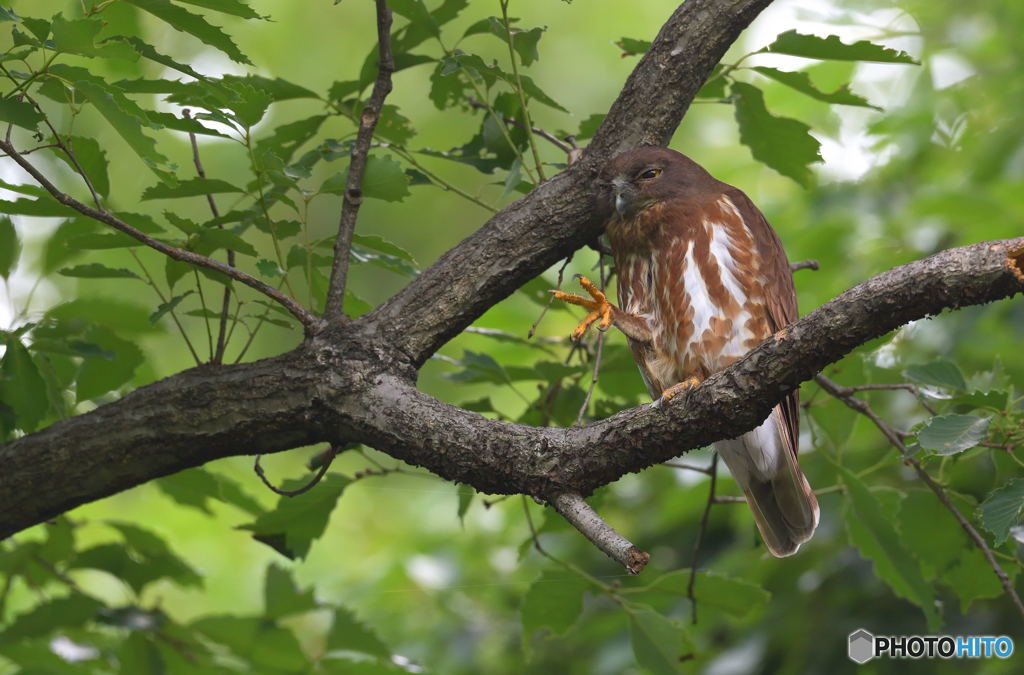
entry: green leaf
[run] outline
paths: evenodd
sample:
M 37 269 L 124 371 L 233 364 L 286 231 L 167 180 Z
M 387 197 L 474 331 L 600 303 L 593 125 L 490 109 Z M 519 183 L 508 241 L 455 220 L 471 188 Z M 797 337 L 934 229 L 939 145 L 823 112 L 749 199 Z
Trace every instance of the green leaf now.
M 59 269 L 58 273 L 64 276 L 78 278 L 128 278 L 141 279 L 138 275 L 124 268 L 110 268 L 100 263 L 89 263 L 72 267 Z
M 259 259 L 256 264 L 257 269 L 261 276 L 268 277 L 279 277 L 284 275 L 285 271 L 281 269 L 277 262 L 267 259 Z
M 83 331 L 94 324 L 99 324 L 118 333 L 135 334 L 161 332 L 148 321 L 152 309 L 114 297 L 92 297 L 90 298 L 79 298 L 56 306 L 46 312 L 46 319 L 70 324 Z
M 108 163 L 105 151 L 94 138 L 77 136 L 68 136 L 63 139 L 74 154 L 76 159 L 95 190 L 101 195 L 105 197 L 109 195 L 110 188 L 108 172 Z M 78 168 L 64 152 L 59 152 L 55 155 L 66 163 L 73 171 L 77 172 Z
M 43 115 L 36 110 L 34 106 L 26 101 L 18 100 L 14 98 L 0 98 L 0 122 L 13 124 L 31 131 L 36 131 L 39 123 L 43 121 Z
M 545 569 L 537 579 L 533 582 L 523 598 L 521 613 L 524 641 L 529 641 L 537 630 L 545 629 L 556 635 L 564 634 L 576 621 L 581 611 L 583 595 L 588 586 L 586 579 L 560 568 L 556 569 Z
M 445 59 L 441 75 L 453 72 L 460 67 L 464 69 L 473 77 L 480 77 L 488 87 L 498 80 L 504 82 L 515 91 L 517 85 L 515 76 L 502 70 L 495 64 L 487 65 L 480 56 L 473 54 L 458 53 Z M 569 112 L 540 89 L 530 77 L 521 74 L 519 78 L 524 92 L 528 97 L 563 112 Z
M 410 194 L 408 189 L 409 179 L 402 169 L 401 164 L 389 156 L 378 157 L 372 155 L 368 157 L 363 176 L 362 191 L 364 197 L 374 198 L 392 202 L 401 201 Z M 343 195 L 348 178 L 348 167 L 345 170 L 328 178 L 322 185 L 318 192 L 332 194 Z
M 462 359 L 454 363 L 464 366 L 464 370 L 443 374 L 445 378 L 458 382 L 485 382 L 495 384 L 507 384 L 512 381 L 505 369 L 492 357 L 488 354 L 468 350 L 464 350 Z
M 239 528 L 252 531 L 254 538 L 271 546 L 289 558 L 303 558 L 307 555 L 313 540 L 319 538 L 325 531 L 331 512 L 350 480 L 336 474 L 329 474 L 312 489 L 295 497 L 282 496 L 275 509 L 262 515 L 252 522 Z M 285 489 L 296 489 L 306 484 L 307 480 L 285 481 Z
M 176 61 L 170 57 L 159 52 L 152 46 L 133 36 L 116 35 L 109 38 L 107 41 L 116 41 L 121 42 L 129 46 L 142 57 L 183 73 L 200 80 L 205 79 L 203 75 L 192 68 L 188 65 Z
M 0 200 L 0 214 L 33 216 L 38 217 L 75 217 L 78 213 L 71 208 L 65 206 L 48 195 L 37 199 Z
M 959 414 L 948 414 L 931 418 L 917 434 L 918 441 L 922 448 L 934 451 L 940 455 L 949 455 L 956 454 L 973 447 L 985 439 L 991 418 Z
M 911 381 L 921 384 L 949 388 L 960 391 L 966 390 L 967 385 L 963 375 L 958 366 L 954 362 L 940 360 L 924 364 L 917 364 L 908 366 L 903 374 Z
M 940 577 L 953 565 L 964 550 L 967 543 L 964 532 L 955 525 L 950 513 L 930 490 L 909 490 L 899 505 L 898 526 L 901 538 L 911 553 L 917 558 L 929 579 Z M 930 527 L 923 527 L 922 523 L 929 523 Z
M 239 657 L 252 664 L 251 672 L 268 673 L 303 673 L 313 671 L 292 631 L 278 626 L 259 617 L 244 617 L 224 615 L 202 617 L 191 625 L 210 640 L 227 646 Z
M 739 618 L 747 617 L 752 611 L 767 607 L 772 595 L 761 586 L 744 580 L 731 577 L 721 573 L 703 570 L 698 572 L 694 584 L 694 596 L 701 607 L 714 607 Z M 648 586 L 638 591 L 687 596 L 690 576 L 690 570 L 675 570 L 658 577 Z
M 294 614 L 302 613 L 319 608 L 311 589 L 301 593 L 293 580 L 289 571 L 274 564 L 270 564 L 267 569 L 264 589 L 265 609 L 264 614 L 271 619 L 276 619 Z
M 209 23 L 201 16 L 192 13 L 166 0 L 124 0 L 127 2 L 149 13 L 167 23 L 177 30 L 193 35 L 203 43 L 221 51 L 234 61 L 244 64 L 252 65 L 251 61 L 242 53 L 228 35 L 219 28 Z
M 77 91 L 82 94 L 113 127 L 136 153 L 164 182 L 172 184 L 176 182 L 168 159 L 156 150 L 156 145 L 153 139 L 143 134 L 142 127 L 151 125 L 149 119 L 144 111 L 114 86 L 80 68 L 58 63 L 49 67 L 50 72 L 67 81 L 71 82 Z
M 863 556 L 874 562 L 876 572 L 880 578 L 887 582 L 896 594 L 909 600 L 921 608 L 925 615 L 929 630 L 937 630 L 941 622 L 935 606 L 933 591 L 923 578 L 920 567 L 908 551 L 896 531 L 892 519 L 884 514 L 878 500 L 859 478 L 843 466 L 835 465 L 841 481 L 846 486 L 848 498 L 847 525 L 852 537 L 856 532 L 857 546 Z
M 202 587 L 202 579 L 196 571 L 172 551 L 165 540 L 154 532 L 134 524 L 112 521 L 107 521 L 107 525 L 118 531 L 126 548 L 138 562 L 147 584 L 153 580 L 164 578 L 172 579 L 182 586 Z M 140 591 L 144 584 L 133 584 L 136 591 Z
M 619 47 L 622 52 L 622 57 L 642 55 L 648 51 L 652 43 L 649 41 L 625 37 L 623 37 L 614 44 Z
M 857 61 L 869 61 L 891 63 L 920 64 L 906 52 L 889 48 L 866 41 L 859 41 L 849 45 L 845 44 L 835 35 L 831 35 L 826 38 L 798 33 L 796 30 L 790 30 L 777 36 L 774 42 L 760 51 L 824 60 Z
M 161 183 L 145 189 L 142 195 L 141 200 L 164 199 L 203 196 L 211 194 L 230 193 L 243 193 L 243 190 L 220 179 L 202 178 L 196 178 L 180 181 L 177 185 L 171 186 Z
M 246 493 L 235 480 L 226 476 L 197 467 L 155 480 L 156 486 L 179 504 L 197 509 L 209 515 L 214 515 L 208 503 L 212 498 L 232 505 L 254 516 L 260 516 L 264 511 L 260 503 Z
M 27 432 L 35 431 L 46 416 L 49 408 L 46 383 L 30 353 L 15 335 L 8 333 L 0 333 L 5 339 L 6 351 L 0 362 L 0 401 L 13 411 L 15 426 Z
M 669 619 L 648 606 L 640 605 L 632 605 L 628 609 L 631 644 L 638 663 L 656 675 L 674 675 L 681 672 L 683 658 L 693 654 L 693 646 L 685 629 L 677 622 Z
M 104 50 L 96 46 L 96 38 L 103 28 L 103 22 L 97 18 L 87 18 L 68 20 L 59 13 L 54 16 L 50 26 L 53 38 L 53 42 L 57 51 L 91 57 L 94 56 L 103 55 Z
M 71 596 L 45 600 L 26 612 L 15 616 L 0 634 L 0 645 L 6 645 L 30 638 L 45 636 L 60 628 L 69 628 L 81 626 L 94 618 L 104 605 L 97 600 L 82 594 L 76 594 Z
M 21 246 L 17 232 L 10 219 L 3 216 L 0 220 L 0 278 L 8 278 L 10 274 L 16 266 L 20 254 Z
M 1024 509 L 1024 478 L 1016 478 L 990 493 L 986 499 L 979 507 L 979 514 L 983 527 L 993 535 L 996 546 L 1001 546 L 1006 540 L 1009 535 L 1010 528 L 1020 523 L 1022 509 Z
M 739 126 L 741 142 L 749 147 L 754 158 L 782 174 L 789 177 L 808 188 L 812 177 L 808 164 L 821 161 L 820 144 L 809 132 L 808 125 L 793 119 L 773 116 L 766 108 L 761 90 L 747 83 L 735 82 L 731 85 L 735 106 L 735 115 Z
M 468 511 L 476 492 L 471 486 L 460 483 L 457 487 L 458 504 L 457 513 L 460 523 L 464 527 L 464 520 L 465 516 Z
M 180 2 L 205 8 L 247 19 L 267 19 L 258 14 L 250 7 L 240 0 L 177 0 Z
M 247 256 L 259 256 L 258 251 L 238 234 L 230 230 L 214 228 L 201 229 L 190 242 L 191 247 L 205 256 L 219 249 L 230 249 Z
M 390 658 L 390 651 L 375 633 L 356 618 L 352 612 L 343 607 L 337 607 L 334 612 L 332 625 L 327 635 L 327 649 L 353 651 L 385 658 Z
M 800 71 L 796 72 L 783 71 L 769 67 L 759 66 L 752 69 L 789 87 L 814 99 L 828 103 L 872 108 L 876 110 L 882 109 L 869 103 L 866 99 L 851 92 L 847 83 L 831 92 L 823 92 L 814 85 L 808 73 Z M 719 78 L 724 82 L 725 78 Z
M 78 373 L 76 391 L 78 401 L 89 400 L 119 388 L 130 380 L 138 367 L 144 362 L 143 354 L 135 343 L 121 338 L 105 327 L 93 324 L 84 335 L 85 341 L 97 345 L 100 349 L 114 353 L 118 356 L 114 360 L 91 358 L 84 359 Z
M 150 322 L 155 324 L 165 315 L 175 309 L 182 300 L 193 292 L 190 290 L 183 294 L 175 296 L 166 302 L 160 304 L 155 312 L 150 317 Z
M 961 558 L 944 577 L 943 581 L 951 587 L 960 601 L 960 610 L 965 616 L 974 600 L 997 598 L 1006 594 L 992 566 L 980 550 L 974 546 L 962 550 Z M 1003 570 L 1012 581 L 1017 573 L 1018 565 L 1012 563 L 1004 566 Z

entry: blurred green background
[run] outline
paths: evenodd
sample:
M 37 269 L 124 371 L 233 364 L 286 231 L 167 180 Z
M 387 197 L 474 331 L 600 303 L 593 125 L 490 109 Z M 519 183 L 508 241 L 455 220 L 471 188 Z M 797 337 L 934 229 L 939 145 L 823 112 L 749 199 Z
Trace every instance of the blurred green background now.
M 586 673 L 638 673 L 627 612 L 592 584 L 563 635 L 524 634 L 521 608 L 529 591 L 558 608 L 560 593 L 578 599 L 582 577 L 531 550 L 525 507 L 539 527 L 545 549 L 608 585 L 639 588 L 666 572 L 687 568 L 708 493 L 704 474 L 658 466 L 610 485 L 591 500 L 609 522 L 654 557 L 641 578 L 633 579 L 537 503 L 475 495 L 461 520 L 459 489 L 410 466 L 350 483 L 305 559 L 289 560 L 237 527 L 253 521 L 252 514 L 216 497 L 197 509 L 159 485 L 146 485 L 72 511 L 75 552 L 125 539 L 108 521 L 133 523 L 155 534 L 202 579 L 169 572 L 138 590 L 117 574 L 51 561 L 78 589 L 112 607 L 159 608 L 184 636 L 191 622 L 208 616 L 265 617 L 264 582 L 269 565 L 284 568 L 323 608 L 278 619 L 311 658 L 323 653 L 334 606 L 347 608 L 399 658 L 390 666 L 355 656 L 317 665 L 326 672 Z M 801 59 L 763 53 L 743 64 L 806 71 L 822 92 L 849 84 L 880 110 L 819 102 L 747 69 L 732 74 L 761 88 L 772 115 L 801 119 L 823 146 L 811 186 L 804 187 L 755 160 L 740 138 L 730 101 L 697 99 L 671 144 L 750 196 L 777 229 L 792 260 L 818 259 L 822 269 L 795 274 L 801 309 L 805 313 L 869 276 L 949 247 L 1024 234 L 1024 81 L 1020 75 L 1024 5 L 1013 3 L 835 1 L 827 3 L 778 0 L 745 32 L 723 61 L 730 64 L 789 30 L 873 41 L 914 55 L 920 66 Z M 810 384 L 804 386 L 803 464 L 812 485 L 821 489 L 822 522 L 815 537 L 794 557 L 779 561 L 766 555 L 744 506 L 713 507 L 700 565 L 770 591 L 771 599 L 753 591 L 742 607 L 698 606 L 700 622 L 690 626 L 690 605 L 677 588 L 636 594 L 687 629 L 686 669 L 712 673 L 846 671 L 846 635 L 860 626 L 881 634 L 936 632 L 870 553 L 836 475 L 835 459 L 862 476 L 883 512 L 904 539 L 939 608 L 942 633 L 1022 636 L 1020 617 L 952 518 L 905 468 L 875 428 Z M 225 30 L 255 65 L 248 68 L 121 1 L 101 13 L 109 31 L 132 34 L 203 73 L 279 77 L 325 96 L 334 82 L 354 80 L 375 42 L 372 2 L 254 0 L 250 6 L 273 21 L 254 21 L 188 6 Z M 435 397 L 508 420 L 545 421 L 537 401 L 553 400 L 551 423 L 572 424 L 590 377 L 590 364 L 575 356 L 553 380 L 534 364 L 565 359 L 578 312 L 555 306 L 543 319 L 531 344 L 522 339 L 542 309 L 537 292 L 516 292 L 474 324 L 519 338 L 464 333 L 445 346 L 421 371 L 419 386 Z M 69 407 L 77 413 L 195 364 L 172 322 L 145 320 L 161 302 L 146 285 L 127 279 L 73 279 L 53 273 L 57 267 L 98 262 L 113 268 L 138 269 L 126 249 L 75 251 L 60 240 L 62 218 L 13 217 L 23 253 L 3 288 L 0 328 L 12 330 L 73 299 L 86 300 L 95 319 L 138 347 L 143 358 L 123 387 Z M 675 3 L 514 1 L 509 10 L 523 28 L 545 26 L 537 61 L 521 70 L 570 112 L 532 103 L 533 124 L 560 136 L 577 133 L 583 120 L 607 110 L 637 60 L 615 45 L 624 37 L 651 41 Z M 952 360 L 966 376 L 965 389 L 1007 393 L 989 429 L 993 443 L 1012 439 L 1020 419 L 1012 388 L 1024 373 L 1024 306 L 1009 300 L 922 320 L 860 349 L 828 372 L 841 383 L 899 382 L 910 365 Z M 489 211 L 436 186 L 414 184 L 402 201 L 365 200 L 356 231 L 393 241 L 423 268 L 485 222 Z M 163 210 L 200 222 L 209 219 L 205 199 L 138 200 L 158 180 L 91 106 L 71 117 L 65 107 L 43 100 L 57 130 L 97 139 L 109 162 L 111 208 L 164 218 Z M 390 99 L 417 131 L 408 148 L 448 150 L 468 142 L 484 120 L 483 112 L 455 106 L 441 111 L 430 101 L 432 63 L 400 70 Z M 61 629 L 75 644 L 96 646 L 103 656 L 47 665 L 40 660 L 51 634 L 0 645 L 0 672 L 126 672 L 129 632 L 115 621 Z M 1022 472 L 1005 451 L 976 447 L 956 456 L 928 458 L 927 465 L 973 518 L 977 503 Z M 53 598 L 77 592 L 52 574 L 16 575 L 17 549 L 55 536 L 43 525 L 0 544 L 8 569 L 0 622 L 7 623 Z M 622 336 L 609 333 L 589 417 L 599 417 L 646 400 Z M 243 649 L 175 666 L 173 639 L 138 648 L 146 670 L 254 668 L 256 672 L 302 672 L 303 660 L 260 660 Z M 489 175 L 447 159 L 415 155 L 424 168 L 495 208 L 515 200 L 503 169 Z M 242 186 L 254 179 L 246 149 L 234 141 L 199 137 L 206 174 Z M 407 277 L 371 263 L 353 266 L 350 289 L 374 306 L 407 283 Z M 67 58 L 108 80 L 182 77 L 147 61 Z M 238 457 L 204 467 L 211 475 L 229 477 L 265 510 L 279 501 L 252 473 L 252 458 Z M 870 393 L 870 401 L 899 429 L 911 429 L 930 416 L 907 392 Z M 327 193 L 301 206 L 305 242 L 332 236 L 341 200 Z M 256 139 L 324 109 L 323 101 L 298 99 L 275 103 L 251 132 Z M 298 345 L 302 331 L 284 322 L 260 328 L 244 360 L 273 356 Z M 80 17 L 88 1 L 10 0 L 3 4 L 22 17 Z M 271 480 L 303 479 L 317 446 L 262 458 Z M 476 2 L 443 27 L 441 40 L 450 48 L 470 25 L 501 12 L 498 2 Z M 351 478 L 366 468 L 398 468 L 386 456 L 363 448 L 340 455 L 330 471 Z M 184 178 L 194 175 L 187 135 L 169 130 L 151 133 Z M 491 34 L 467 36 L 458 46 L 508 68 L 508 48 Z M 874 662 L 865 672 L 954 670 L 962 662 Z M 68 167 L 39 152 L 37 163 L 65 189 L 86 198 Z M 304 149 L 353 134 L 352 121 L 332 116 Z M 345 159 L 320 163 L 300 185 L 312 190 L 345 166 Z M 997 549 L 1006 572 L 1017 577 L 1020 546 L 1012 536 Z M 181 312 L 182 327 L 205 356 L 205 321 Z M 584 248 L 565 270 L 596 276 L 597 253 Z M 565 154 L 537 138 L 550 176 Z M 249 229 L 245 236 L 266 258 L 273 247 L 267 233 Z M 161 256 L 141 249 L 135 253 L 163 284 Z M 179 112 L 159 95 L 136 95 L 143 108 Z M 1017 672 L 1014 660 L 966 664 L 993 672 Z M 10 184 L 30 181 L 5 159 L 0 177 Z M 954 395 L 938 387 L 931 402 L 951 412 Z M 203 278 L 205 298 L 216 306 L 222 286 Z M 529 287 L 534 291 L 556 286 L 556 268 Z M 304 302 L 314 293 L 296 273 L 294 294 Z M 244 343 L 241 328 L 227 351 L 231 361 Z M 720 493 L 737 494 L 730 478 L 720 476 Z M 687 455 L 686 462 L 707 464 L 706 450 Z M 225 210 L 247 197 L 217 196 Z M 436 41 L 415 50 L 439 58 Z M 399 158 L 392 149 L 377 146 L 373 156 Z M 195 293 L 182 301 L 181 310 L 199 307 Z M 297 217 L 279 203 L 274 218 Z

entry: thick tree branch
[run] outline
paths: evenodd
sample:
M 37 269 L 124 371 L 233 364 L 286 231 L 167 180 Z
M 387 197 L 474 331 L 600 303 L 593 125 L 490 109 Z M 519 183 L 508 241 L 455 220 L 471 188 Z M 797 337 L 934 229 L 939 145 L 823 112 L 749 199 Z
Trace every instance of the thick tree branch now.
M 274 452 L 317 442 L 360 442 L 485 493 L 547 495 L 570 491 L 584 496 L 624 475 L 754 428 L 788 392 L 857 346 L 903 324 L 951 308 L 990 302 L 1024 291 L 1024 237 L 1020 238 L 951 249 L 877 275 L 810 313 L 698 387 L 658 409 L 646 404 L 581 428 L 537 428 L 495 421 L 437 400 L 415 389 L 415 372 L 381 337 L 376 324 L 365 316 L 308 341 L 289 354 L 251 364 L 197 368 L 133 392 L 120 400 L 0 446 L 0 538 L 72 508 L 173 472 L 225 456 Z
M 376 0 L 376 17 L 378 37 L 378 73 L 369 99 L 361 114 L 356 140 L 352 151 L 339 225 L 334 247 L 334 254 L 324 313 L 325 320 L 329 323 L 335 323 L 343 318 L 343 309 L 352 240 L 359 211 L 363 198 L 361 186 L 374 131 L 378 122 L 385 99 L 392 89 L 391 77 L 395 67 L 390 41 L 390 29 L 392 22 L 392 14 L 385 0 Z
M 644 57 L 640 60 L 595 136 L 578 161 L 490 219 L 481 229 L 450 250 L 404 289 L 372 313 L 386 339 L 402 351 L 412 365 L 419 366 L 444 343 L 465 328 L 490 307 L 553 264 L 596 238 L 603 226 L 593 199 L 593 183 L 601 166 L 615 154 L 642 145 L 666 145 L 700 86 L 739 34 L 771 0 L 688 0 L 672 14 Z
M 141 243 L 173 259 L 216 271 L 249 286 L 283 306 L 309 330 L 318 323 L 317 318 L 293 299 L 261 281 L 235 268 L 208 257 L 183 249 L 172 246 L 149 236 L 108 212 L 93 208 L 61 191 L 16 150 L 10 142 L 0 140 L 0 149 L 28 173 L 60 203 L 88 217 L 105 224 L 135 239 Z

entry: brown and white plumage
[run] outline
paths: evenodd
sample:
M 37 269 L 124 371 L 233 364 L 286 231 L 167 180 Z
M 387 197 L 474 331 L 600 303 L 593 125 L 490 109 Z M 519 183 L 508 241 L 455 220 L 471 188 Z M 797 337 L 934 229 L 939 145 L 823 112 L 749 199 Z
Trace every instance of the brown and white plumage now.
M 665 148 L 642 148 L 614 158 L 602 173 L 602 186 L 612 214 L 607 225 L 618 277 L 619 308 L 604 311 L 627 336 L 635 359 L 653 398 L 681 383 L 699 381 L 724 368 L 797 318 L 796 298 L 788 261 L 777 235 L 743 192 L 717 180 L 685 155 Z M 767 547 L 776 556 L 791 555 L 812 535 L 820 517 L 816 499 L 797 462 L 799 416 L 798 392 L 791 393 L 757 429 L 736 438 L 714 444 L 742 489 Z

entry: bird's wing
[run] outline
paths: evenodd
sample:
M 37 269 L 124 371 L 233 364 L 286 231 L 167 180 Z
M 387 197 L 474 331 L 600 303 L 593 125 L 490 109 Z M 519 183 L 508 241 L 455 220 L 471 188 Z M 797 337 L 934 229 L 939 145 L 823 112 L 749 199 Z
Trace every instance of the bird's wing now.
M 765 289 L 769 326 L 775 333 L 798 319 L 797 299 L 789 262 L 780 240 L 761 212 L 742 191 L 734 188 L 728 193 L 730 198 L 738 209 L 752 235 L 765 280 Z M 796 455 L 799 437 L 799 390 L 794 390 L 779 406 L 785 428 L 789 435 L 787 442 Z

